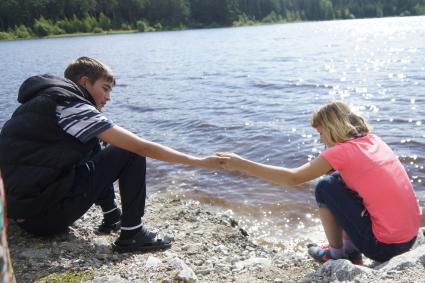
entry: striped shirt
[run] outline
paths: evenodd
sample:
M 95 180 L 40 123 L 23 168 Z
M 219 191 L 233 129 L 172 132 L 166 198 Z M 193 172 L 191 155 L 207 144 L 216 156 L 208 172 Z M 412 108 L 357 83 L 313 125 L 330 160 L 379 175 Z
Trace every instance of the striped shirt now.
M 56 114 L 59 126 L 66 132 L 79 140 L 84 144 L 104 131 L 112 127 L 114 124 L 109 120 L 98 110 L 93 106 L 86 103 L 76 102 L 63 102 L 65 103 L 58 104 L 56 110 Z

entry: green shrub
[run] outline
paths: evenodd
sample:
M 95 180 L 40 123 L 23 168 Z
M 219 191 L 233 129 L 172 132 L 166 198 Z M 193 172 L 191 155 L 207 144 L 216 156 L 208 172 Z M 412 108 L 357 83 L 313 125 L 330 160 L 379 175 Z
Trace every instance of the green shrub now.
M 98 23 L 96 18 L 91 16 L 88 16 L 81 20 L 82 26 L 81 24 L 82 28 L 80 31 L 85 32 L 92 32 L 98 25 Z
M 154 25 L 154 29 L 157 31 L 159 31 L 163 30 L 163 27 L 161 23 L 159 22 L 158 22 Z
M 43 36 L 61 34 L 65 33 L 65 31 L 58 26 L 47 20 L 42 16 L 38 19 L 36 19 L 33 28 L 34 33 L 39 36 Z
M 111 20 L 106 16 L 102 13 L 101 12 L 99 16 L 98 25 L 104 30 L 110 30 L 112 26 L 111 24 Z
M 302 19 L 302 18 L 299 11 L 297 11 L 287 10 L 286 13 L 285 17 L 288 22 L 292 22 L 301 21 Z
M 13 29 L 13 34 L 18 38 L 30 38 L 31 36 L 31 30 L 25 26 L 23 25 L 18 25 L 20 26 L 15 26 L 14 31 Z
M 71 18 L 70 23 L 71 26 L 74 31 L 71 33 L 81 32 L 83 28 L 81 22 L 76 16 L 74 13 L 72 20 Z
M 148 32 L 150 28 L 150 27 L 147 21 L 143 20 L 139 20 L 138 22 L 137 20 L 136 26 L 138 31 L 143 32 Z
M 417 4 L 416 6 L 415 4 L 414 10 L 416 15 L 425 15 L 425 4 Z
M 256 23 L 254 19 L 249 18 L 245 13 L 242 13 L 242 15 L 239 15 L 239 17 L 238 21 L 234 21 L 233 24 L 233 26 L 237 26 L 254 25 Z
M 262 19 L 262 22 L 265 23 L 272 23 L 279 22 L 281 20 L 280 16 L 279 16 L 273 11 L 271 12 L 267 15 L 267 16 Z
M 56 24 L 59 28 L 63 29 L 66 33 L 74 33 L 78 31 L 78 25 L 75 25 L 73 21 L 68 19 L 69 18 L 64 18 L 64 19 L 57 21 Z
M 6 32 L 0 32 L 0 40 L 8 40 L 17 38 L 12 34 L 7 32 Z
M 98 27 L 95 27 L 93 30 L 94 33 L 103 33 L 104 32 L 102 28 Z
M 404 11 L 401 13 L 400 14 L 401 17 L 408 16 L 412 15 L 411 14 L 410 11 L 406 11 L 408 10 Z
M 131 30 L 132 29 L 131 25 L 130 25 L 126 23 L 122 23 L 121 26 L 121 30 Z

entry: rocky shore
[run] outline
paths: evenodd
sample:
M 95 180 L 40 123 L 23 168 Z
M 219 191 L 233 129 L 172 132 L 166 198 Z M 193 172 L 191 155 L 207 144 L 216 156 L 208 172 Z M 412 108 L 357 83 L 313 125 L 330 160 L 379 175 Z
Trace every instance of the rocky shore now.
M 25 233 L 12 222 L 9 227 L 9 243 L 15 275 L 18 282 L 114 282 L 279 282 L 336 282 L 340 281 L 357 282 L 423 282 L 425 277 L 425 245 L 418 245 L 414 250 L 394 258 L 388 262 L 380 264 L 367 260 L 364 266 L 353 265 L 347 260 L 330 261 L 321 265 L 310 259 L 306 252 L 306 245 L 311 242 L 324 241 L 323 235 L 318 239 L 305 237 L 295 236 L 278 249 L 257 244 L 233 216 L 214 208 L 185 199 L 175 192 L 152 193 L 148 198 L 145 218 L 146 226 L 158 229 L 160 233 L 173 236 L 175 241 L 169 250 L 141 254 L 122 254 L 112 253 L 110 246 L 118 235 L 98 235 L 95 230 L 101 219 L 101 213 L 98 207 L 92 207 L 88 213 L 71 227 L 68 233 L 49 238 L 35 238 Z M 422 230 L 419 243 L 423 241 Z

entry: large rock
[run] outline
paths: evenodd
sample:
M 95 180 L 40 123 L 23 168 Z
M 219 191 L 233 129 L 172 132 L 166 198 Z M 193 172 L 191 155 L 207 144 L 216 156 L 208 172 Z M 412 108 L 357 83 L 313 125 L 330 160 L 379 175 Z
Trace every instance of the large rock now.
M 349 260 L 343 259 L 337 260 L 330 260 L 325 263 L 315 272 L 314 277 L 320 278 L 326 282 L 331 282 L 336 280 L 339 281 L 352 281 L 356 277 L 361 274 L 369 274 L 373 271 L 369 268 L 352 264 Z
M 321 281 L 330 282 L 335 281 L 352 281 L 356 278 L 358 281 L 359 277 L 368 277 L 370 274 L 372 277 L 400 270 L 404 270 L 411 267 L 418 266 L 425 266 L 425 239 L 423 235 L 423 230 L 421 229 L 418 234 L 417 239 L 411 251 L 405 253 L 395 257 L 386 262 L 376 266 L 372 269 L 367 267 L 353 265 L 350 261 L 342 259 L 338 260 L 331 260 L 325 263 L 315 272 L 313 276 Z
M 386 262 L 379 265 L 375 268 L 381 271 L 398 270 L 403 270 L 407 268 L 412 267 L 416 265 L 425 265 L 425 245 L 421 245 L 415 249 L 395 257 Z
M 425 266 L 425 239 L 424 234 L 425 230 L 423 226 L 419 231 L 415 242 L 413 246 L 411 251 L 405 253 L 395 257 L 386 262 L 382 263 L 374 268 L 382 271 L 397 270 L 401 270 L 420 264 Z

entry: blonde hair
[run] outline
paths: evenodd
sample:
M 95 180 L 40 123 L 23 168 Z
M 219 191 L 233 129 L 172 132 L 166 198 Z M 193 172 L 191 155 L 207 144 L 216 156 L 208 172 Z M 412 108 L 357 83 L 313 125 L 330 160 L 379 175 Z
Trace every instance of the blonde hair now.
M 332 102 L 322 107 L 314 113 L 311 119 L 311 127 L 316 128 L 320 127 L 323 131 L 322 134 L 326 136 L 331 141 L 335 143 L 341 143 L 351 139 L 367 135 L 371 130 L 365 121 L 364 118 L 352 112 L 348 106 L 344 103 L 339 101 Z

